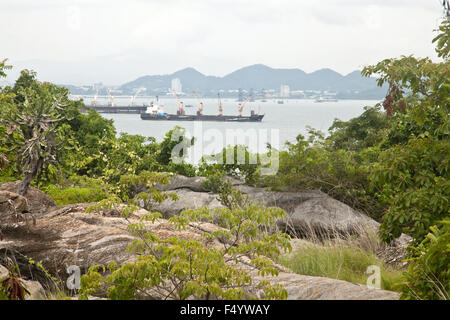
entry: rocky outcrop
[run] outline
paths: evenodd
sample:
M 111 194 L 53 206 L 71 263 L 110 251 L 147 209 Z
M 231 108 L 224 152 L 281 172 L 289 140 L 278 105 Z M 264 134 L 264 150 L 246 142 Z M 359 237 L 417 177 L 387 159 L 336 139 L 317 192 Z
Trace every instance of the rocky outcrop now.
M 203 182 L 207 181 L 205 177 L 188 177 L 180 175 L 171 176 L 169 184 L 165 185 L 157 184 L 156 188 L 162 191 L 182 189 L 187 189 L 196 192 L 209 192 L 203 186 Z M 239 186 L 244 185 L 244 182 L 232 177 L 225 177 L 234 186 Z
M 27 191 L 25 197 L 28 202 L 28 209 L 32 214 L 37 215 L 47 211 L 50 208 L 56 205 L 53 199 L 43 192 L 35 188 L 30 186 Z M 18 180 L 17 182 L 13 182 L 5 183 L 0 184 L 0 191 L 6 191 L 17 194 L 17 190 L 19 182 Z
M 107 212 L 89 214 L 85 212 L 89 204 L 77 204 L 51 208 L 48 212 L 38 217 L 36 225 L 28 229 L 22 226 L 14 228 L 6 228 L 4 232 L 5 240 L 0 242 L 0 247 L 12 249 L 36 261 L 41 261 L 43 266 L 52 274 L 56 275 L 64 283 L 68 276 L 66 271 L 68 266 L 73 265 L 79 266 L 83 273 L 90 266 L 97 264 L 107 264 L 112 261 L 121 262 L 131 261 L 136 257 L 130 252 L 126 251 L 127 247 L 134 238 L 127 229 L 129 222 L 135 221 L 140 215 L 145 214 L 145 210 L 140 210 L 136 216 L 126 219 Z M 397 293 L 380 290 L 373 290 L 366 287 L 337 280 L 299 275 L 291 272 L 286 268 L 279 266 L 280 276 L 268 278 L 271 282 L 283 284 L 289 293 L 288 299 L 398 299 Z M 186 230 L 178 231 L 165 219 L 159 219 L 153 223 L 146 223 L 147 228 L 160 238 L 175 237 L 187 239 L 195 239 L 203 241 L 202 233 L 217 230 L 217 226 L 208 223 L 194 224 L 189 225 Z M 262 297 L 262 292 L 257 288 L 248 287 L 247 291 L 249 296 Z M 217 240 L 209 242 L 208 246 L 220 246 Z M 244 269 L 247 265 L 243 260 L 241 265 Z M 253 278 L 258 279 L 256 273 Z
M 276 192 L 248 186 L 234 179 L 233 183 L 236 189 L 240 190 L 251 199 L 267 206 L 275 206 L 284 209 L 287 213 L 285 218 L 277 222 L 278 228 L 297 237 L 304 237 L 314 235 L 321 237 L 330 237 L 338 235 L 349 235 L 367 231 L 369 229 L 376 229 L 380 226 L 376 221 L 319 191 L 291 192 Z M 201 184 L 204 178 L 198 177 L 191 178 L 179 176 L 175 176 L 170 184 L 159 189 L 178 194 L 179 200 L 175 201 L 169 199 L 158 205 L 154 209 L 162 213 L 165 218 L 180 214 L 184 210 L 207 206 L 212 209 L 224 207 L 217 199 L 217 194 L 206 191 Z

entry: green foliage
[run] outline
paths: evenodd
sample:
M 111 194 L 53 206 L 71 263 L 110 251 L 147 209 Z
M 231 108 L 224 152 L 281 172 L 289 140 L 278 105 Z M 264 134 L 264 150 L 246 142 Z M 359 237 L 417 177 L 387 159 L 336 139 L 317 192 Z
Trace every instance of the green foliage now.
M 13 89 L 5 88 L 6 95 L 2 96 L 0 103 L 0 124 L 7 128 L 6 133 L 6 144 L 11 147 L 10 152 L 15 151 L 17 158 L 17 165 L 25 176 L 19 188 L 19 193 L 24 194 L 29 184 L 34 177 L 39 178 L 42 172 L 51 165 L 58 165 L 57 154 L 67 141 L 64 132 L 66 127 L 57 125 L 64 117 L 58 110 L 63 108 L 67 95 L 67 91 L 63 91 L 49 83 L 41 83 L 37 81 L 35 73 L 23 70 Z M 26 86 L 21 85 L 26 82 Z
M 187 139 L 184 134 L 184 129 L 177 127 L 167 133 L 166 137 L 160 144 L 153 138 L 148 138 L 138 135 L 121 134 L 118 138 L 112 120 L 103 119 L 97 112 L 86 107 L 82 101 L 72 101 L 68 99 L 68 89 L 48 83 L 37 81 L 35 71 L 23 70 L 13 87 L 5 87 L 0 93 L 0 162 L 1 180 L 16 180 L 25 175 L 28 184 L 36 177 L 35 184 L 43 186 L 54 184 L 63 176 L 85 176 L 102 178 L 105 183 L 117 186 L 122 175 L 137 174 L 143 171 L 174 172 L 189 176 L 195 175 L 195 167 L 184 162 L 186 148 L 192 145 L 194 139 Z M 172 161 L 172 150 L 175 146 L 182 147 L 180 162 Z M 5 60 L 3 61 L 0 70 L 6 70 Z M 89 110 L 87 114 L 80 112 L 85 109 Z M 83 193 L 87 190 L 72 190 Z
M 450 300 L 450 219 L 446 218 L 437 225 L 430 227 L 431 232 L 427 234 L 424 240 L 415 248 L 413 248 L 413 258 L 408 270 L 405 274 L 407 281 L 407 285 L 403 291 L 402 298 L 407 299 Z
M 225 172 L 218 170 L 211 170 L 211 171 L 207 173 L 207 178 L 206 180 L 202 182 L 202 186 L 204 189 L 214 193 L 219 193 L 221 189 L 224 185 L 226 177 Z
M 369 76 L 375 74 L 379 76 L 378 84 L 389 83 L 390 91 L 383 104 L 393 123 L 383 144 L 384 151 L 380 154 L 378 163 L 374 167 L 371 178 L 375 186 L 380 190 L 380 200 L 389 205 L 381 227 L 381 236 L 384 241 L 391 241 L 403 232 L 413 236 L 416 244 L 422 241 L 431 226 L 448 215 L 449 209 L 448 201 L 450 193 L 448 164 L 449 144 L 449 119 L 450 63 L 446 56 L 443 62 L 435 63 L 428 59 L 417 59 L 410 56 L 397 59 L 387 59 L 374 66 L 366 67 L 362 72 Z M 448 33 L 448 22 L 444 22 L 447 27 L 440 29 Z M 441 34 L 441 40 L 449 36 Z
M 401 290 L 404 281 L 401 270 L 392 270 L 385 267 L 382 261 L 379 260 L 373 252 L 363 249 L 355 247 L 348 247 L 337 244 L 331 245 L 321 245 L 311 244 L 305 245 L 291 254 L 282 256 L 278 261 L 283 265 L 289 268 L 298 274 L 324 277 L 348 281 L 354 283 L 366 285 L 368 276 L 366 272 L 368 267 L 372 265 L 380 266 L 381 272 L 381 288 L 385 290 L 393 290 L 397 291 Z
M 173 171 L 181 174 L 185 173 L 186 175 L 191 176 L 196 173 L 192 166 L 184 164 L 184 160 L 187 155 L 187 149 L 193 145 L 196 139 L 186 137 L 185 133 L 185 129 L 175 125 L 174 129 L 173 129 L 166 133 L 165 137 L 159 146 L 156 158 L 159 163 L 164 166 L 168 166 L 175 170 L 181 170 L 179 171 Z
M 367 75 L 378 74 L 380 84 L 389 83 L 389 92 L 383 104 L 387 113 L 392 119 L 392 125 L 382 145 L 383 150 L 371 174 L 372 183 L 380 190 L 379 197 L 388 207 L 380 228 L 380 236 L 385 241 L 390 241 L 404 233 L 411 235 L 414 240 L 410 248 L 413 253 L 413 261 L 407 274 L 407 286 L 402 297 L 410 299 L 448 299 L 449 277 L 449 234 L 448 229 L 450 185 L 448 156 L 450 149 L 449 139 L 450 65 L 448 57 L 449 22 L 447 18 L 439 27 L 440 34 L 432 41 L 437 42 L 436 50 L 443 61 L 435 63 L 428 59 L 417 59 L 411 56 L 398 59 L 387 59 L 374 66 L 368 67 L 362 71 Z
M 229 202 L 241 204 L 232 208 L 213 210 L 206 208 L 184 211 L 180 216 L 171 218 L 170 223 L 181 232 L 194 222 L 208 221 L 217 223 L 222 227 L 209 233 L 203 233 L 203 240 L 197 240 L 172 237 L 163 239 L 146 230 L 145 221 L 153 221 L 161 215 L 152 213 L 142 218 L 141 222 L 130 224 L 130 229 L 137 238 L 129 247 L 129 251 L 139 254 L 136 261 L 119 265 L 113 263 L 105 267 L 97 266 L 91 267 L 81 280 L 80 299 L 86 299 L 88 295 L 106 294 L 109 299 L 132 299 L 155 296 L 165 299 L 242 299 L 246 297 L 244 287 L 252 285 L 259 286 L 264 290 L 267 299 L 286 299 L 287 291 L 279 285 L 272 285 L 266 281 L 255 282 L 245 269 L 236 265 L 245 255 L 250 260 L 246 262 L 254 267 L 261 276 L 276 275 L 278 271 L 268 257 L 280 256 L 281 251 L 290 249 L 289 236 L 279 233 L 269 233 L 262 231 L 284 215 L 284 211 L 278 208 L 265 208 L 253 203 L 243 206 L 245 202 L 238 200 Z M 134 210 L 129 206 L 122 211 L 127 216 Z M 111 206 L 113 201 L 102 205 Z
M 380 161 L 375 166 L 372 173 L 373 181 L 382 188 L 380 199 L 386 203 L 389 207 L 383 218 L 380 233 L 381 238 L 387 242 L 398 237 L 403 233 L 411 235 L 417 242 L 421 242 L 427 234 L 430 227 L 440 220 L 448 216 L 449 208 L 450 181 L 449 162 L 450 146 L 448 141 L 434 139 L 430 137 L 414 138 L 405 146 L 397 146 L 387 150 L 380 155 Z
M 383 132 L 389 127 L 389 123 L 386 118 L 386 115 L 380 111 L 380 106 L 378 105 L 372 107 L 365 107 L 363 113 L 357 117 L 345 122 L 338 119 L 335 119 L 332 125 L 329 129 L 329 135 L 326 140 L 332 149 L 341 149 L 346 150 L 359 151 L 370 147 L 374 147 L 380 144 L 384 136 Z
M 436 51 L 439 57 L 444 59 L 448 59 L 450 56 L 450 21 L 447 16 L 447 19 L 444 19 L 444 20 L 439 27 L 438 32 L 439 32 L 437 36 L 433 39 L 433 43 L 436 43 Z
M 12 69 L 12 66 L 5 64 L 7 63 L 7 59 L 3 59 L 5 60 L 0 61 L 0 78 L 5 77 L 6 77 L 6 75 L 5 70 L 9 70 Z
M 57 185 L 49 184 L 41 189 L 46 193 L 55 201 L 57 205 L 63 205 L 77 203 L 85 203 L 96 202 L 107 198 L 109 194 L 107 186 L 99 179 L 85 177 L 73 176 L 66 181 Z
M 287 143 L 287 151 L 279 152 L 279 169 L 276 175 L 263 177 L 260 182 L 277 190 L 299 190 L 318 189 L 356 209 L 364 212 L 373 218 L 379 219 L 384 211 L 383 205 L 378 202 L 375 195 L 376 191 L 370 184 L 369 177 L 371 164 L 377 160 L 378 149 L 374 147 L 358 151 L 343 150 L 328 146 L 332 138 L 322 142 L 316 139 L 308 140 L 299 134 L 296 143 Z M 335 130 L 333 136 L 342 137 L 339 131 Z M 353 118 L 352 122 L 357 122 Z M 343 124 L 341 126 L 348 127 Z
M 246 183 L 251 185 L 256 183 L 260 175 L 260 165 L 261 167 L 260 155 L 251 153 L 246 145 L 238 145 L 234 146 L 228 146 L 216 155 L 203 155 L 199 168 L 199 175 L 208 176 L 221 172 L 227 175 L 236 177 L 245 180 Z

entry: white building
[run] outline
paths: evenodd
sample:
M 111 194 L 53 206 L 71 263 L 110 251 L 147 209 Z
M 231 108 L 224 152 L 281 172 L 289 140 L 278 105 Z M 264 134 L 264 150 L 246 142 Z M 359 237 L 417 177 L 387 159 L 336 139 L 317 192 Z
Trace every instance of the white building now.
M 171 89 L 173 92 L 180 93 L 182 92 L 182 86 L 181 82 L 179 78 L 173 78 L 171 82 Z
M 281 85 L 280 88 L 280 97 L 282 97 L 286 98 L 290 96 L 290 87 L 287 85 Z

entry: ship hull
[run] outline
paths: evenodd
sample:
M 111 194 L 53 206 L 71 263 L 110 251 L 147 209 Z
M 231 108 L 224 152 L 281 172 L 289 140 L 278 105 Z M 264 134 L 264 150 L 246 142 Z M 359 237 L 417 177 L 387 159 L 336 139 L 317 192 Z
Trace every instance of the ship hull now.
M 141 119 L 144 120 L 170 121 L 205 121 L 228 122 L 261 122 L 264 116 L 265 115 L 240 116 L 235 116 L 221 115 L 223 116 L 215 115 L 178 115 L 174 114 L 156 115 L 151 114 L 147 113 L 141 113 Z
M 139 114 L 143 113 L 147 110 L 147 106 L 89 106 L 89 108 L 94 110 L 98 112 L 99 113 L 110 113 L 129 114 Z

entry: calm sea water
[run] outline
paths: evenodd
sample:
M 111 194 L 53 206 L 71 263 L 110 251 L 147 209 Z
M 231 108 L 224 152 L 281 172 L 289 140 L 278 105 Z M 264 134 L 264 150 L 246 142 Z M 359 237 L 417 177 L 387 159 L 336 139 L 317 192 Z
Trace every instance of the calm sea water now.
M 163 139 L 166 133 L 177 125 L 185 128 L 188 135 L 203 139 L 200 153 L 209 154 L 220 151 L 225 145 L 245 144 L 256 152 L 263 152 L 260 147 L 265 145 L 267 141 L 275 147 L 282 149 L 286 141 L 294 141 L 298 134 L 307 135 L 307 126 L 326 132 L 336 118 L 340 119 L 345 121 L 358 116 L 362 113 L 365 106 L 374 106 L 378 101 L 372 100 L 342 100 L 335 102 L 326 102 L 318 103 L 313 100 L 284 100 L 284 104 L 278 104 L 276 100 L 249 102 L 245 105 L 243 115 L 249 115 L 252 109 L 265 115 L 261 123 L 204 122 L 170 121 L 147 121 L 141 120 L 139 114 L 102 114 L 104 118 L 113 119 L 118 132 L 125 132 L 131 134 L 137 134 L 155 137 L 159 142 Z M 237 115 L 237 103 L 235 99 L 224 99 L 223 104 L 223 115 Z M 217 114 L 218 104 L 217 99 L 203 99 L 204 107 L 203 114 Z M 164 111 L 168 113 L 176 113 L 177 104 L 175 99 L 159 99 L 164 106 Z M 187 114 L 195 114 L 198 102 L 194 99 L 183 99 L 185 105 L 192 104 L 193 108 L 185 108 Z M 116 99 L 114 103 L 125 105 L 129 102 Z M 137 105 L 151 102 L 137 99 Z M 233 141 L 229 136 L 237 133 L 238 137 Z M 255 133 L 258 138 L 255 142 Z

